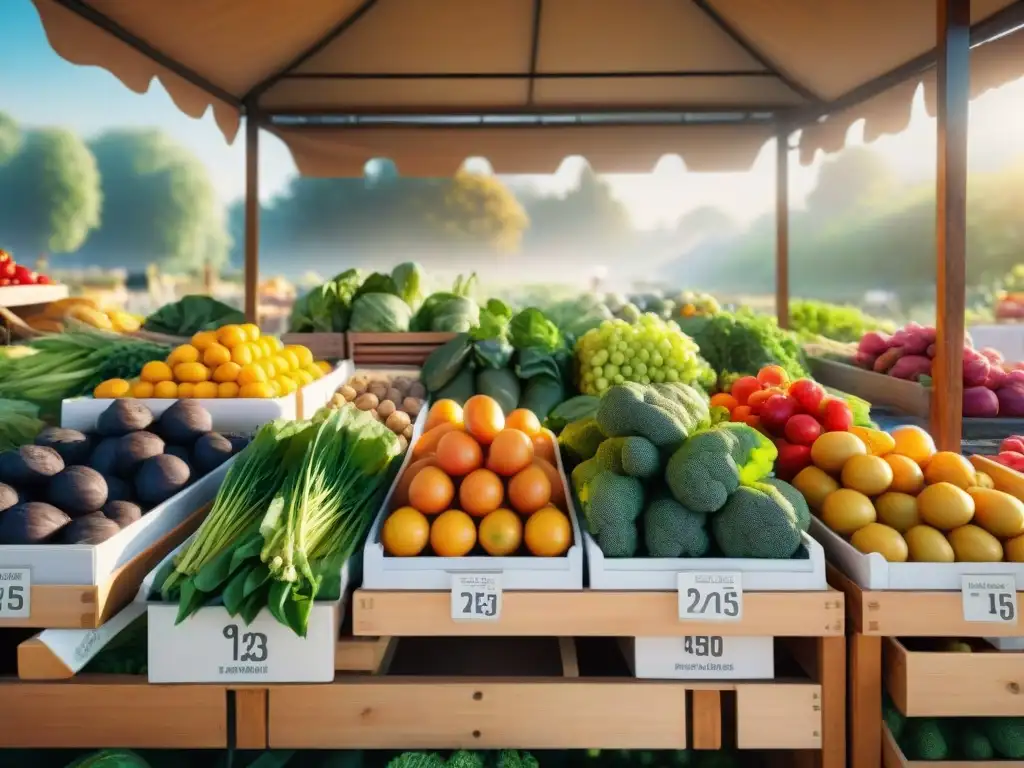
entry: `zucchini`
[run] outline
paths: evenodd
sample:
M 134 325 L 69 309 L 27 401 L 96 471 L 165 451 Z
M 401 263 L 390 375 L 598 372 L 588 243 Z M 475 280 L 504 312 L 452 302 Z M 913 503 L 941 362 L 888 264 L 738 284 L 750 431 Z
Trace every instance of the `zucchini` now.
M 472 348 L 472 341 L 468 333 L 460 333 L 431 353 L 422 366 L 420 377 L 429 392 L 436 393 L 450 383 L 464 368 Z
M 502 409 L 503 413 L 508 414 L 517 407 L 520 396 L 520 386 L 519 381 L 513 372 L 507 368 L 497 369 L 487 368 L 478 372 L 476 376 L 476 389 L 477 393 L 489 396 L 498 402 Z
M 452 399 L 461 406 L 471 397 L 475 394 L 473 370 L 468 364 L 460 371 L 444 386 L 433 392 L 433 398 L 435 402 L 441 399 Z

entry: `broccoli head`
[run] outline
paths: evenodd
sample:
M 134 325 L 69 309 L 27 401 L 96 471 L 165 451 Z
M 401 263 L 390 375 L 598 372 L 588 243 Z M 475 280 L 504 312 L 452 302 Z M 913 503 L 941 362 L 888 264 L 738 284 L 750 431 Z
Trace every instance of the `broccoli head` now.
M 701 557 L 706 554 L 710 546 L 710 540 L 705 527 L 707 515 L 688 510 L 671 497 L 663 496 L 654 500 L 643 513 L 644 532 L 647 551 L 650 557 L 664 558 Z
M 636 554 L 638 542 L 637 520 L 643 511 L 644 499 L 643 487 L 637 478 L 619 475 L 609 471 L 600 471 L 576 490 L 588 529 L 602 551 L 607 557 L 630 557 Z
M 1024 717 L 1000 717 L 984 719 L 982 727 L 996 753 L 1002 758 L 1017 760 L 1024 759 Z
M 567 424 L 558 438 L 558 444 L 564 458 L 572 466 L 591 458 L 595 455 L 601 442 L 605 440 L 605 436 L 598 425 L 597 420 L 593 417 L 588 417 Z
M 951 754 L 951 736 L 939 721 L 934 718 L 921 717 L 909 719 L 906 724 L 901 746 L 911 760 L 935 761 L 948 759 Z
M 596 418 L 602 432 L 608 437 L 640 436 L 646 438 L 658 448 L 675 448 L 696 430 L 710 423 L 708 400 L 702 392 L 683 384 L 648 385 L 629 382 L 611 387 L 602 397 Z
M 438 753 L 415 752 L 405 752 L 388 761 L 387 768 L 445 768 L 447 762 Z
M 805 497 L 796 488 L 789 483 L 775 478 L 765 478 L 763 482 L 773 486 L 783 495 L 793 508 L 797 518 L 799 530 L 806 532 L 810 525 L 811 513 Z
M 758 483 L 752 486 L 741 486 L 733 492 L 726 503 L 711 519 L 713 538 L 726 557 L 737 558 L 785 559 L 792 557 L 801 545 L 802 535 L 797 514 L 785 496 L 772 484 Z
M 770 472 L 777 450 L 770 440 L 745 424 L 723 423 L 689 437 L 672 455 L 666 469 L 665 478 L 673 497 L 688 509 L 696 512 L 713 513 L 722 508 L 730 495 L 744 482 L 754 482 Z M 763 467 L 767 459 L 767 471 Z
M 449 757 L 446 768 L 484 768 L 485 764 L 483 753 L 466 750 L 458 750 Z
M 632 436 L 607 438 L 597 450 L 596 458 L 602 469 L 634 477 L 649 478 L 657 474 L 661 468 L 661 456 L 656 446 L 644 437 Z
M 501 750 L 497 757 L 496 764 L 496 768 L 539 768 L 539 764 L 536 758 L 528 752 L 524 751 L 510 750 Z

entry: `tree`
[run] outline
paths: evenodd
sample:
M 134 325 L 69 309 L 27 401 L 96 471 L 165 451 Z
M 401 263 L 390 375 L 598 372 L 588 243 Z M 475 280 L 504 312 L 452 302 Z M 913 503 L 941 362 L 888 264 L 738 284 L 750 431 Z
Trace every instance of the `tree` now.
M 828 217 L 844 215 L 861 206 L 885 204 L 895 186 L 893 174 L 882 156 L 868 147 L 857 146 L 847 148 L 832 159 L 824 162 L 819 173 L 817 185 L 807 198 L 807 208 L 820 217 Z
M 18 124 L 9 116 L 4 113 L 0 112 L 0 165 L 3 165 L 16 155 L 21 146 L 23 138 Z
M 105 203 L 104 223 L 87 244 L 86 251 L 92 263 L 136 266 L 155 260 L 165 267 L 197 271 L 208 264 L 218 269 L 226 264 L 230 246 L 224 209 L 217 197 L 206 168 L 196 156 L 157 130 L 119 130 L 105 133 L 90 143 L 101 173 Z
M 28 133 L 19 151 L 0 170 L 0 230 L 13 250 L 23 249 L 33 254 L 68 253 L 77 250 L 100 221 L 102 195 L 96 160 L 83 142 L 71 132 L 60 129 L 46 129 Z
M 456 243 L 485 246 L 501 251 L 513 251 L 518 249 L 528 222 L 526 214 L 519 202 L 503 183 L 494 176 L 459 171 L 453 178 L 436 182 L 422 195 L 419 203 L 424 210 L 425 220 L 437 234 Z

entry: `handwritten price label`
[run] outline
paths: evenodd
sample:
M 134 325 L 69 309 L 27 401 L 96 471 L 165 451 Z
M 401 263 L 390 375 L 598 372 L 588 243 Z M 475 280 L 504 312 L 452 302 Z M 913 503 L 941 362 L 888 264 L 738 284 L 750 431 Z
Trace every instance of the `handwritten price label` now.
M 678 611 L 680 620 L 719 621 L 738 621 L 742 619 L 742 578 L 740 573 L 725 572 L 707 573 L 688 572 L 678 574 Z

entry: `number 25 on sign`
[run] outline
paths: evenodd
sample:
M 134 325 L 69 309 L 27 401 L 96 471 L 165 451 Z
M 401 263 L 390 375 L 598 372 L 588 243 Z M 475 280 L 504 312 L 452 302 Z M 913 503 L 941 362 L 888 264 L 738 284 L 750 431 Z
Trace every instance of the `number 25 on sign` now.
M 717 621 L 738 621 L 742 619 L 743 595 L 741 574 L 732 572 L 687 572 L 678 574 L 678 611 L 680 620 Z

